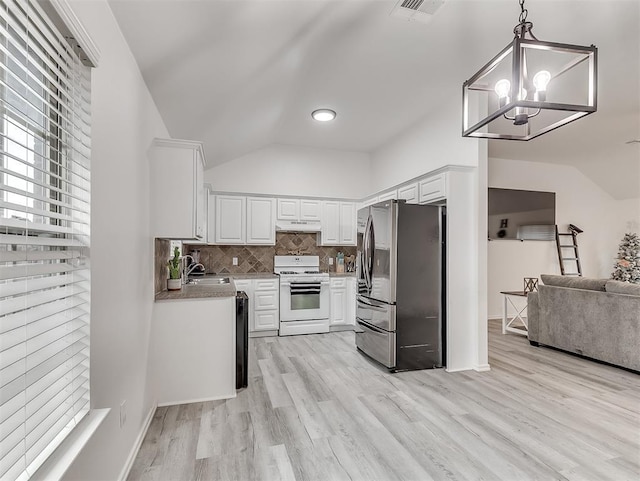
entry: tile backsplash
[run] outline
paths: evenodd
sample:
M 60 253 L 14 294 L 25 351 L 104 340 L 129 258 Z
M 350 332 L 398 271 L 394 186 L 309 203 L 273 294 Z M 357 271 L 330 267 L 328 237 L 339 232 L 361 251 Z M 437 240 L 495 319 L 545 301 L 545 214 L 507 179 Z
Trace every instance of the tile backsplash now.
M 168 240 L 155 238 L 154 270 L 155 274 L 154 292 L 157 293 L 167 290 L 167 282 L 166 280 L 168 276 L 167 262 L 171 254 L 170 251 L 170 241 Z
M 273 259 L 275 255 L 319 255 L 320 267 L 322 272 L 335 271 L 335 257 L 338 252 L 344 252 L 346 264 L 348 256 L 353 255 L 355 260 L 356 246 L 346 246 L 326 247 L 317 245 L 317 234 L 309 233 L 276 232 L 276 246 L 262 246 L 240 245 L 236 246 L 190 245 L 185 243 L 183 247 L 183 253 L 189 254 L 192 250 L 200 250 L 200 262 L 205 266 L 206 272 L 237 274 L 244 273 L 273 272 Z M 233 267 L 232 262 L 233 257 L 238 257 L 238 265 Z M 329 258 L 334 258 L 334 265 L 329 265 Z

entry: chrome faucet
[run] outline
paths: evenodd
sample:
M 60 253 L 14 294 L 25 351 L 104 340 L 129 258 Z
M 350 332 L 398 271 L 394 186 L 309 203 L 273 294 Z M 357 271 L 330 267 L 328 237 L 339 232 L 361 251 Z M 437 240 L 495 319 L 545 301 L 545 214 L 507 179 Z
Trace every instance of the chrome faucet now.
M 183 267 L 183 284 L 186 284 L 188 281 L 188 276 L 198 267 L 202 267 L 203 271 L 206 268 L 200 263 L 195 263 L 191 264 L 191 265 L 187 263 L 187 258 L 194 262 L 194 258 L 190 255 L 182 255 Z

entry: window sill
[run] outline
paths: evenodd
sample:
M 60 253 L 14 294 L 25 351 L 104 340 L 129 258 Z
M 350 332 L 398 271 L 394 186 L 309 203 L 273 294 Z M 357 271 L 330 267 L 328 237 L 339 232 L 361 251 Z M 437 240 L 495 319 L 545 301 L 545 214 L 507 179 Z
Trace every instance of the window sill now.
M 57 481 L 61 479 L 82 450 L 110 412 L 110 408 L 91 410 L 79 424 L 56 449 L 52 454 L 38 469 L 31 477 L 29 481 Z

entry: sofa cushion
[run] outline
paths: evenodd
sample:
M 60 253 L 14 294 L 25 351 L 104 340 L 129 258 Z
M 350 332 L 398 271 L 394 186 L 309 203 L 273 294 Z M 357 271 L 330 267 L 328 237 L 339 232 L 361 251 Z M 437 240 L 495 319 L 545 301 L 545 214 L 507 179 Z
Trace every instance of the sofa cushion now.
M 550 286 L 573 288 L 586 290 L 603 291 L 604 293 L 607 279 L 592 279 L 580 277 L 570 277 L 558 275 L 551 275 L 543 274 L 540 276 L 542 281 L 545 285 Z
M 608 280 L 605 287 L 607 292 L 612 293 L 632 295 L 636 296 L 640 296 L 640 284 L 636 284 L 614 280 Z

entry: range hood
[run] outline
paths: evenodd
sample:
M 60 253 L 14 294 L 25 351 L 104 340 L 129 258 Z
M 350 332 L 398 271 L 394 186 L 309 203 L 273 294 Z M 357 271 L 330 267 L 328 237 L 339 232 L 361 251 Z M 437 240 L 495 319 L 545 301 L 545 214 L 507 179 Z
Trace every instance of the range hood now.
M 321 226 L 320 222 L 293 221 L 276 221 L 276 231 L 285 232 L 321 232 Z

